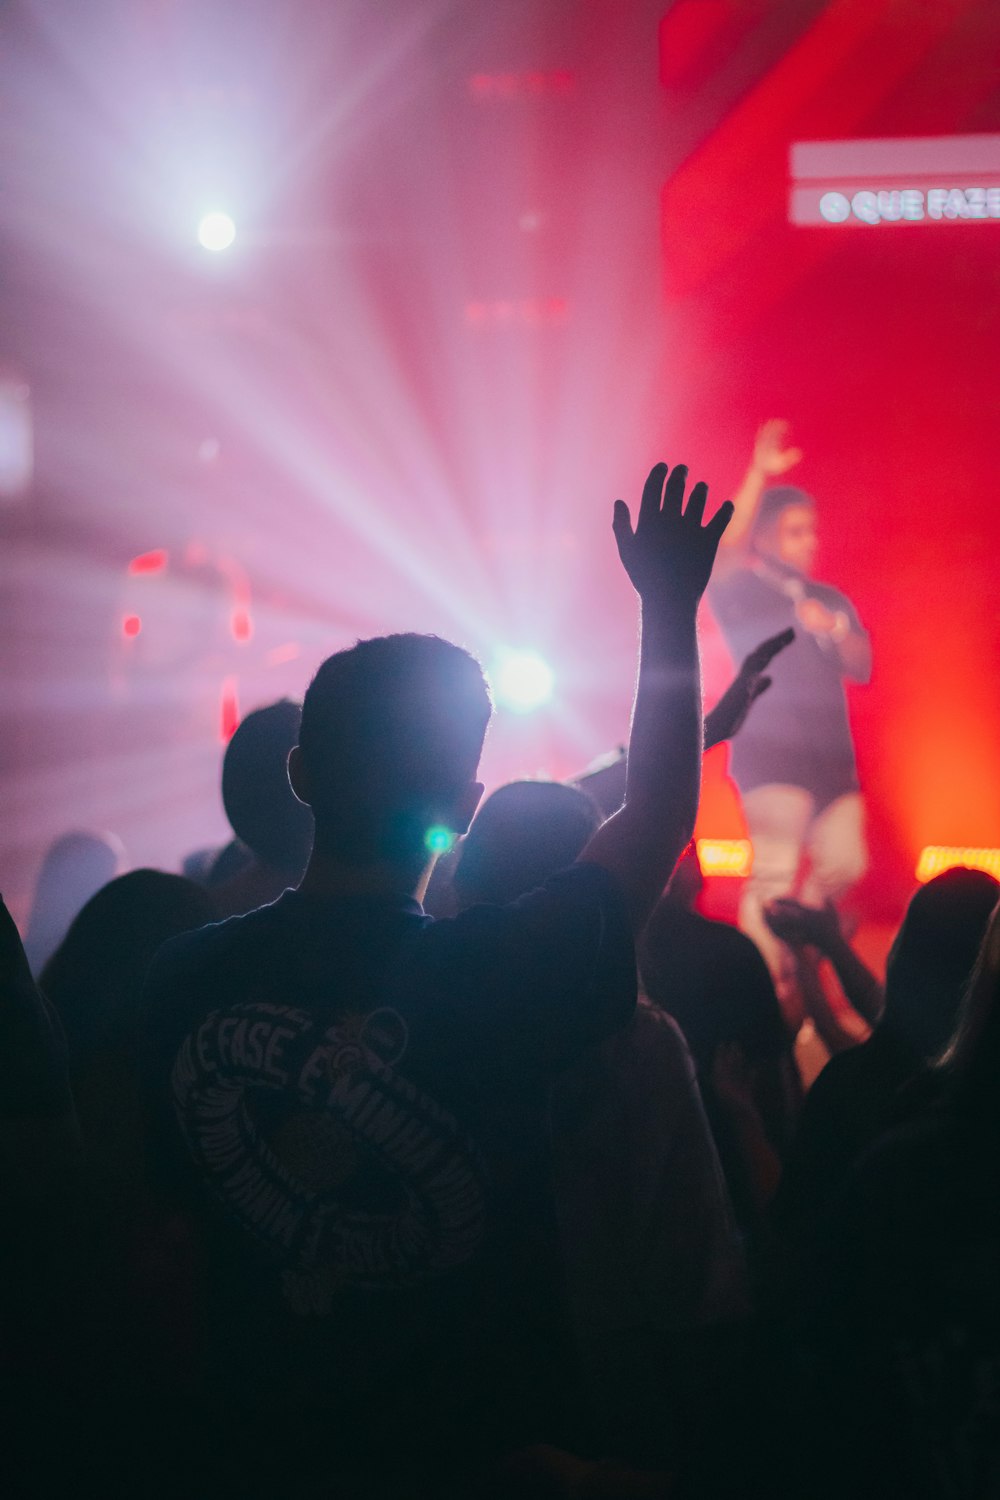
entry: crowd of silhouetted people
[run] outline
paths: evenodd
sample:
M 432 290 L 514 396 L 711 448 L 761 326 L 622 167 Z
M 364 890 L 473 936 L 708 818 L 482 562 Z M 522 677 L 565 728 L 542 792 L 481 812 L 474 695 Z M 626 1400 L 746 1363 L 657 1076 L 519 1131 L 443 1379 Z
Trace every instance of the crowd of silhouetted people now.
M 903 917 L 881 983 L 853 949 L 835 908 L 779 899 L 765 913 L 793 982 L 778 995 L 769 965 L 747 935 L 698 911 L 703 881 L 692 839 L 704 746 L 768 711 L 766 671 L 788 638 L 770 640 L 743 665 L 713 721 L 702 721 L 695 617 L 731 507 L 704 521 L 705 489 L 657 465 L 634 517 L 618 502 L 614 537 L 641 606 L 640 668 L 627 762 L 616 787 L 518 780 L 487 795 L 475 777 L 492 706 L 479 665 L 464 650 L 429 635 L 365 640 L 325 661 L 303 695 L 248 714 L 226 748 L 220 783 L 232 841 L 190 854 L 181 873 L 123 869 L 126 851 L 110 836 L 71 832 L 46 855 L 23 937 L 0 906 L 0 1362 L 4 1383 L 6 1494 L 436 1497 L 1000 1497 L 1000 884 L 981 870 L 951 869 L 918 888 Z M 795 1037 L 806 1022 L 830 1056 L 806 1089 Z

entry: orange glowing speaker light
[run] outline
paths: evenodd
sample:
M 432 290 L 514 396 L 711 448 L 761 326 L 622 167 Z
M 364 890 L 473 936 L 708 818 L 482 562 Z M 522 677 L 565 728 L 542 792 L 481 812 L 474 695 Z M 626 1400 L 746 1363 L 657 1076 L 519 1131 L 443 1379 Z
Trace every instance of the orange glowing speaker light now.
M 750 873 L 753 855 L 752 846 L 749 840 L 726 840 L 699 838 L 697 842 L 697 853 L 702 872 L 707 877 L 745 877 Z
M 1000 880 L 1000 848 L 984 848 L 953 846 L 925 846 L 919 855 L 915 872 L 918 882 L 925 883 L 950 868 L 963 867 L 984 871 Z

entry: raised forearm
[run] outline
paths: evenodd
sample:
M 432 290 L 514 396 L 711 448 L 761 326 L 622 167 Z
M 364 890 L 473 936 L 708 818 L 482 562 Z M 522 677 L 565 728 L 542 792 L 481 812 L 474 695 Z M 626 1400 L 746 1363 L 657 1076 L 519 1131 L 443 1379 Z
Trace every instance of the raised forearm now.
M 692 835 L 699 798 L 702 736 L 700 673 L 694 612 L 669 610 L 658 604 L 644 604 L 642 611 L 640 663 L 628 752 L 624 806 L 597 831 L 583 857 L 611 868 L 623 889 L 635 931 L 641 930 L 667 882 L 678 857 Z
M 756 463 L 751 462 L 738 489 L 733 496 L 734 514 L 720 544 L 720 556 L 732 556 L 746 548 L 750 532 L 767 480 L 767 475 Z
M 635 527 L 625 501 L 615 501 L 613 529 L 620 557 L 641 602 L 640 667 L 630 735 L 624 806 L 599 829 L 580 857 L 608 868 L 620 886 L 636 933 L 645 923 L 693 829 L 699 793 L 702 746 L 701 690 L 696 625 L 698 603 L 708 581 L 721 536 L 733 511 L 727 502 L 703 525 L 708 487 L 697 482 L 684 505 L 688 468 L 680 464 L 669 470 L 663 463 L 654 465 L 645 484 Z
M 817 1032 L 830 1053 L 834 1054 L 856 1045 L 859 1039 L 851 1034 L 841 1025 L 830 1004 L 824 989 L 817 963 L 809 953 L 800 950 L 795 953 L 797 978 L 803 1005 Z
M 845 940 L 841 939 L 827 945 L 826 954 L 832 964 L 844 994 L 851 1006 L 869 1025 L 874 1026 L 880 1018 L 884 1003 L 884 991 L 879 981 Z
M 698 805 L 703 726 L 702 721 L 700 667 L 695 618 L 691 610 L 675 610 L 658 603 L 642 604 L 640 662 L 629 744 L 626 780 L 626 803 L 656 822 L 677 844 L 677 855 L 691 836 Z

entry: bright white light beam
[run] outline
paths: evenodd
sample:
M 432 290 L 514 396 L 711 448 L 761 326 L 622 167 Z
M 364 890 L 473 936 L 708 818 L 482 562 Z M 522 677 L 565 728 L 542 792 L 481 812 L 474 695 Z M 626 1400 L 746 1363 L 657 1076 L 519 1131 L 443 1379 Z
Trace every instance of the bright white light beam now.
M 517 713 L 529 713 L 548 701 L 552 695 L 554 680 L 551 668 L 536 652 L 529 650 L 499 650 L 491 676 L 497 704 Z
M 199 243 L 207 250 L 214 252 L 220 252 L 232 245 L 236 236 L 236 227 L 232 217 L 221 211 L 213 211 L 204 215 L 199 222 L 197 234 Z

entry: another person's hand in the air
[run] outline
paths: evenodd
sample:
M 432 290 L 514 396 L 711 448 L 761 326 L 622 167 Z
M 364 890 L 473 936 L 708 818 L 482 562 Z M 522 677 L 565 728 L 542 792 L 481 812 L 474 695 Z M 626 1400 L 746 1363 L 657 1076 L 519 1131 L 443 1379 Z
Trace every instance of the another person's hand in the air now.
M 769 480 L 782 476 L 801 461 L 803 454 L 802 449 L 787 444 L 790 423 L 782 419 L 772 419 L 763 423 L 757 433 L 754 446 L 752 464 L 757 471 Z
M 752 705 L 771 684 L 771 678 L 765 674 L 770 662 L 793 641 L 796 632 L 790 627 L 780 633 L 764 641 L 748 654 L 735 678 L 713 709 L 705 715 L 704 736 L 706 749 L 733 737 L 743 725 Z
M 779 898 L 768 903 L 764 910 L 765 920 L 775 936 L 793 948 L 814 947 L 823 953 L 828 953 L 841 942 L 843 937 L 836 908 L 829 901 L 821 909 L 805 905 L 791 898 Z

